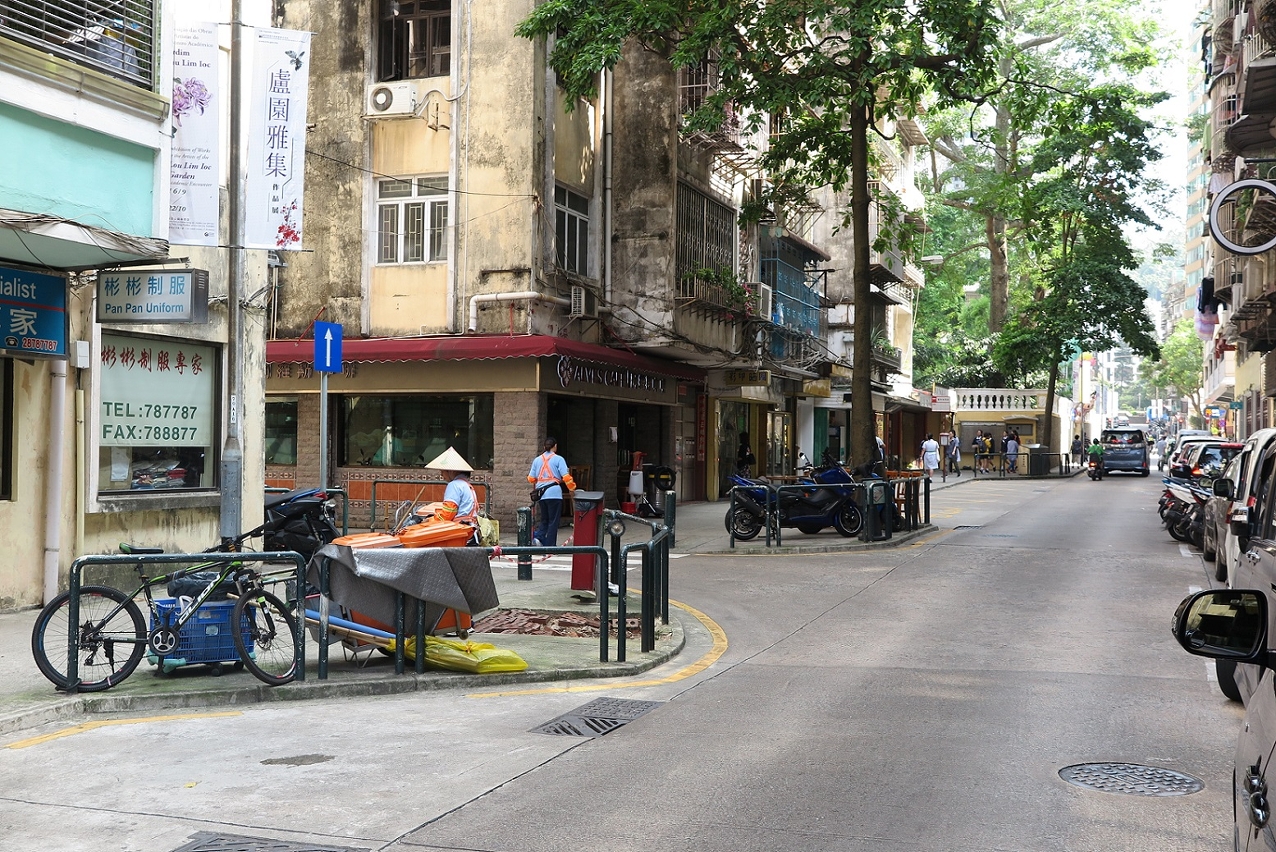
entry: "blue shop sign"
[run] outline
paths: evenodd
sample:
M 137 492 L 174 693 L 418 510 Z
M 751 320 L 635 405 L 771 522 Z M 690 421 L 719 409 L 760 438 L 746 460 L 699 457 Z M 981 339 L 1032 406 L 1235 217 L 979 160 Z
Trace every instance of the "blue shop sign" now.
M 31 357 L 66 358 L 68 331 L 67 300 L 67 285 L 64 277 L 0 267 L 0 355 Z

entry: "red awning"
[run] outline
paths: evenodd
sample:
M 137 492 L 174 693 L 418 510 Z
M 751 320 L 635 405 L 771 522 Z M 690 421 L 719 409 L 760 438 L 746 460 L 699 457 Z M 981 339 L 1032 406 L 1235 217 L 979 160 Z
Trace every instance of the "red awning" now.
M 704 370 L 675 362 L 653 358 L 610 347 L 543 335 L 467 335 L 442 337 L 345 339 L 342 344 L 342 360 L 357 362 L 397 362 L 487 360 L 554 356 L 565 356 L 695 381 L 704 381 Z M 267 341 L 266 363 L 313 363 L 315 359 L 314 339 Z

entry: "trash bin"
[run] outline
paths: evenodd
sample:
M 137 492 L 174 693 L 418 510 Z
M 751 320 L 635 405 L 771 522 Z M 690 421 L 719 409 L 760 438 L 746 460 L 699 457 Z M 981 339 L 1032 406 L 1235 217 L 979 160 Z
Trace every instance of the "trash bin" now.
M 598 544 L 601 524 L 601 514 L 604 504 L 604 492 L 577 490 L 574 494 L 574 523 L 573 546 L 594 546 Z M 596 591 L 595 576 L 596 555 L 592 554 L 573 554 L 572 559 L 571 590 Z
M 666 466 L 653 465 L 646 473 L 648 484 L 648 499 L 658 516 L 663 515 L 664 507 L 665 492 L 672 489 L 676 481 L 676 474 L 672 469 Z
M 1050 458 L 1046 448 L 1040 444 L 1027 444 L 1028 456 L 1028 474 L 1031 476 L 1047 476 L 1050 472 Z

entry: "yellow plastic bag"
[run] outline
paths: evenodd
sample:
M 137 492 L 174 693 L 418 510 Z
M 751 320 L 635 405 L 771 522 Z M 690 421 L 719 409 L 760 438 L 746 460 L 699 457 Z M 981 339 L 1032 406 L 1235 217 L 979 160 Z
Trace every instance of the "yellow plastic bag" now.
M 440 669 L 481 674 L 524 671 L 528 667 L 526 661 L 515 652 L 507 649 L 500 649 L 489 643 L 456 640 L 426 635 L 426 662 Z M 415 658 L 415 637 L 408 637 L 405 641 L 405 656 L 410 659 Z M 394 641 L 390 639 L 388 650 L 394 650 Z
M 479 532 L 479 544 L 486 547 L 494 547 L 500 545 L 500 528 L 497 520 L 478 515 L 476 519 Z

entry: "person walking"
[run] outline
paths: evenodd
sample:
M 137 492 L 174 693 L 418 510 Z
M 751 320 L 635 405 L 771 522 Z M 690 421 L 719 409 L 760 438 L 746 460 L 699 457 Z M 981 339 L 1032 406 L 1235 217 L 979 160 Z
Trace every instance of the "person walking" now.
M 1006 444 L 1006 464 L 1008 472 L 1017 474 L 1017 459 L 1020 445 L 1017 432 L 1011 432 L 1007 433 Z
M 927 433 L 926 440 L 921 443 L 921 458 L 922 466 L 927 481 L 931 481 L 933 472 L 940 466 L 940 448 L 938 442 L 935 441 L 932 433 Z
M 533 460 L 527 479 L 541 493 L 537 502 L 539 506 L 539 521 L 533 532 L 533 542 L 535 546 L 553 547 L 557 545 L 557 533 L 561 517 L 564 490 L 574 491 L 576 487 L 566 462 L 557 452 L 557 440 L 548 436 L 543 444 L 544 452 Z
M 1079 464 L 1084 447 L 1080 434 L 1075 434 L 1071 446 L 1071 455 L 1073 464 Z
M 958 438 L 957 433 L 954 431 L 949 433 L 949 438 L 947 450 L 947 462 L 951 472 L 960 477 L 961 450 Z

